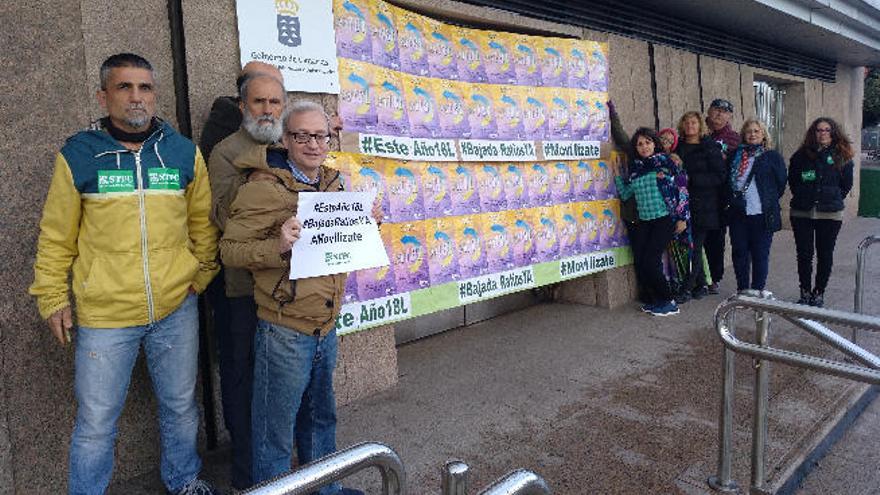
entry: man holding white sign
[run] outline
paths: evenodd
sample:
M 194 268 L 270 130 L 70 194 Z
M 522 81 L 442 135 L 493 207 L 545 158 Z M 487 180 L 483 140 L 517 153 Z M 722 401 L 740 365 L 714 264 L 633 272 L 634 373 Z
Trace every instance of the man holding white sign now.
M 300 193 L 337 193 L 343 190 L 339 172 L 322 165 L 329 150 L 330 134 L 329 119 L 321 106 L 308 101 L 296 101 L 289 107 L 282 140 L 287 150 L 286 155 L 266 147 L 255 147 L 237 158 L 233 164 L 249 174 L 248 182 L 241 186 L 233 203 L 221 243 L 221 256 L 225 265 L 250 269 L 254 278 L 254 292 L 259 320 L 255 340 L 255 360 L 252 411 L 253 482 L 260 483 L 291 470 L 292 438 L 296 440 L 298 461 L 303 465 L 336 450 L 336 412 L 332 378 L 337 352 L 335 321 L 341 307 L 347 272 L 290 280 L 291 264 L 304 263 L 299 257 L 292 259 L 291 250 L 302 234 L 302 223 L 296 216 L 300 205 Z M 334 484 L 320 489 L 320 495 L 360 493 Z M 372 219 L 383 217 L 375 203 L 372 209 Z

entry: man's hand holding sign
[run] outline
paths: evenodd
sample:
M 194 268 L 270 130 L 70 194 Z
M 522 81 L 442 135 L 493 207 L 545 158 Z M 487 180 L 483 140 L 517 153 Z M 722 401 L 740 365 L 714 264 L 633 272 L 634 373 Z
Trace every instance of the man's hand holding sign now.
M 375 192 L 304 192 L 299 194 L 297 216 L 289 218 L 282 226 L 279 240 L 281 252 L 291 251 L 290 279 L 298 279 L 388 265 L 389 261 L 378 230 L 378 219 L 382 218 L 381 206 L 376 199 Z
M 302 224 L 297 217 L 292 217 L 285 221 L 282 225 L 279 239 L 280 253 L 286 253 L 290 251 L 293 245 L 301 236 Z

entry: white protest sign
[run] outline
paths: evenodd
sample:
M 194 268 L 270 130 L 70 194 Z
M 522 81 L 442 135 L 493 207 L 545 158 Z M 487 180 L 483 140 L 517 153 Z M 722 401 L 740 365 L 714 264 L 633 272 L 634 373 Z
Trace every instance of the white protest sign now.
M 297 217 L 303 224 L 301 236 L 293 245 L 291 253 L 290 279 L 300 279 L 389 265 L 389 260 L 376 223 L 371 214 L 376 192 L 300 192 L 298 198 L 298 208 Z
M 338 67 L 331 0 L 237 0 L 237 11 L 241 64 L 256 60 L 278 66 L 284 77 L 286 91 L 339 94 Z

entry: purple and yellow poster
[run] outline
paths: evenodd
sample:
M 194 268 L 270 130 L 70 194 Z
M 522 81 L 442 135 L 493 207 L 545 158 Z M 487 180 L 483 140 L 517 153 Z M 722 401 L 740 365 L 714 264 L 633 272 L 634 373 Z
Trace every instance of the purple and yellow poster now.
M 393 69 L 400 69 L 398 46 L 397 22 L 395 13 L 397 9 L 383 1 L 370 1 L 370 15 L 368 22 L 372 44 L 371 48 L 373 65 Z
M 456 224 L 453 218 L 435 218 L 425 221 L 428 250 L 428 263 L 430 280 L 432 285 L 438 285 L 455 280 L 460 278 L 456 252 L 455 233 Z
M 536 247 L 535 261 L 540 263 L 558 259 L 559 253 L 559 248 L 557 224 L 552 206 L 540 206 L 532 209 L 532 224 L 534 228 Z
M 396 292 L 395 278 L 392 261 L 392 265 L 382 267 L 360 270 L 353 275 L 356 282 L 358 300 L 365 301 L 391 295 Z M 379 230 L 389 259 L 394 260 L 392 229 L 383 227 Z
M 486 273 L 487 269 L 486 258 L 479 215 L 466 215 L 453 218 L 455 229 L 455 241 L 460 277 L 464 279 L 475 277 Z
M 428 264 L 428 253 L 425 226 L 423 222 L 407 222 L 388 225 L 386 228 L 391 231 L 392 245 L 392 264 L 397 292 L 412 291 L 428 287 L 430 283 Z
M 510 226 L 507 222 L 508 218 L 505 212 L 491 212 L 480 215 L 481 224 L 480 226 L 483 238 L 487 261 L 487 266 L 490 273 L 494 273 L 507 270 L 513 266 L 513 253 L 511 249 L 511 236 Z
M 424 219 L 424 209 L 421 179 L 421 172 L 424 165 L 420 162 L 411 162 L 386 159 L 384 163 L 383 174 L 387 183 L 387 200 L 390 206 L 390 217 L 392 222 L 404 222 Z
M 478 192 L 478 179 L 476 173 L 475 165 L 466 163 L 453 164 L 449 167 L 451 176 L 450 189 L 451 204 L 454 215 L 462 215 L 478 213 L 481 211 L 480 196 Z
M 386 188 L 385 171 L 388 166 L 385 159 L 372 157 L 364 155 L 359 155 L 360 158 L 359 163 L 353 164 L 350 174 L 351 180 L 351 190 L 358 192 L 370 191 L 376 193 L 377 199 L 381 205 L 384 216 L 383 221 L 390 221 L 391 217 L 391 210 L 389 200 L 389 196 Z
M 501 165 L 487 163 L 485 164 L 475 164 L 473 168 L 476 174 L 478 189 L 480 200 L 480 210 L 483 212 L 496 212 L 508 209 L 508 205 L 505 194 L 504 179 L 500 170 Z
M 535 256 L 536 251 L 535 236 L 533 225 L 534 217 L 529 210 L 516 210 L 506 212 L 510 219 L 510 236 L 513 255 L 513 262 L 515 266 L 527 266 L 538 261 Z

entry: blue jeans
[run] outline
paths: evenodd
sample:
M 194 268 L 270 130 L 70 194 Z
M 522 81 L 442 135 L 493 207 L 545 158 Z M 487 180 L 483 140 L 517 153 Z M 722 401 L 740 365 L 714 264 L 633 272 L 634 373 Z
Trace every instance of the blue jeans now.
M 324 337 L 315 337 L 259 319 L 255 339 L 255 359 L 252 409 L 253 481 L 259 483 L 291 471 L 292 441 L 296 442 L 298 463 L 302 465 L 334 452 L 336 448 L 336 407 L 332 379 L 337 357 L 337 340 L 335 329 Z M 340 485 L 335 483 L 320 489 L 320 495 L 331 495 L 340 491 Z
M 158 400 L 161 443 L 161 477 L 167 489 L 174 493 L 198 476 L 202 463 L 195 449 L 199 420 L 195 394 L 198 348 L 198 312 L 196 296 L 189 294 L 180 307 L 162 320 L 143 326 L 109 329 L 80 327 L 76 335 L 75 368 L 75 392 L 77 403 L 77 416 L 70 449 L 69 470 L 69 494 L 104 494 L 110 481 L 114 462 L 114 443 L 117 432 L 116 424 L 125 402 L 133 367 L 142 343 L 154 390 Z
M 769 270 L 769 257 L 773 233 L 767 229 L 764 213 L 756 215 L 740 215 L 730 219 L 729 224 L 731 251 L 738 291 L 747 289 L 764 290 Z

